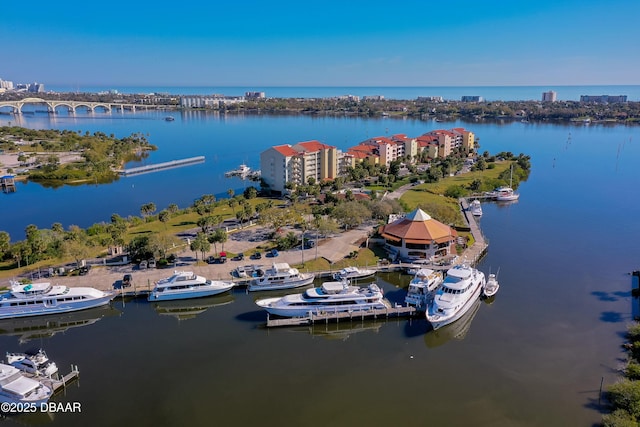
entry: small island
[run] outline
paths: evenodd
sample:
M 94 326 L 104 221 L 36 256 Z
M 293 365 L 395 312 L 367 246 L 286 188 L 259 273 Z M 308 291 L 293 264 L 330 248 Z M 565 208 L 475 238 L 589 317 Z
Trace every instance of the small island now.
M 34 181 L 48 187 L 57 187 L 63 185 L 77 185 L 85 183 L 108 183 L 118 179 L 118 171 L 127 162 L 140 160 L 146 157 L 149 151 L 157 150 L 155 146 L 149 143 L 146 137 L 139 132 L 118 140 L 113 134 L 107 135 L 101 132 L 84 133 L 67 130 L 35 130 L 14 126 L 12 127 L 0 127 L 0 175 L 15 174 L 17 179 Z

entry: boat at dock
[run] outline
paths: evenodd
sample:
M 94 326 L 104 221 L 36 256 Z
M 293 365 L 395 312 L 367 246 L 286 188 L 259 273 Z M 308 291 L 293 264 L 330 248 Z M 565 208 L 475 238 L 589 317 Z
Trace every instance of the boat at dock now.
M 435 292 L 443 281 L 442 273 L 430 269 L 422 268 L 415 273 L 414 278 L 410 281 L 405 299 L 405 303 L 415 307 L 419 310 L 425 310 L 433 299 Z
M 473 304 L 480 296 L 486 281 L 484 273 L 467 265 L 457 265 L 447 270 L 446 276 L 440 288 L 437 290 L 433 300 L 427 308 L 426 317 L 431 324 L 434 330 L 457 320 L 465 314 Z
M 264 270 L 262 265 L 246 265 L 242 266 L 239 266 L 232 270 L 231 275 L 234 277 L 242 279 L 247 279 L 259 277 L 260 274 L 263 274 Z
M 490 273 L 487 281 L 483 288 L 483 295 L 488 298 L 494 296 L 497 292 L 499 289 L 499 284 L 497 280 L 496 274 Z
M 313 282 L 315 275 L 310 273 L 300 273 L 298 269 L 290 267 L 289 263 L 274 263 L 272 267 L 257 273 L 259 277 L 252 280 L 247 287 L 249 291 L 275 290 L 284 289 L 289 289 L 309 285 Z
M 48 282 L 23 284 L 15 281 L 11 281 L 10 291 L 0 296 L 0 319 L 4 319 L 65 313 L 93 308 L 108 304 L 116 296 L 116 292 L 107 292 L 89 287 L 70 287 L 58 285 L 52 285 Z
M 376 271 L 369 269 L 360 269 L 357 267 L 345 267 L 338 272 L 334 273 L 333 278 L 338 281 L 347 280 L 356 280 L 370 277 L 375 275 Z
M 481 203 L 478 199 L 474 199 L 470 204 L 469 208 L 473 216 L 482 216 L 483 212 L 482 210 Z
M 271 314 L 284 317 L 302 317 L 307 316 L 311 313 L 322 313 L 326 312 L 333 313 L 344 312 L 355 313 L 388 308 L 390 304 L 384 300 L 382 292 L 378 286 L 373 283 L 366 287 L 351 286 L 346 280 L 339 282 L 325 282 L 319 287 L 308 289 L 303 293 L 293 294 L 278 298 L 269 298 L 257 300 L 256 304 Z
M 42 349 L 36 350 L 29 350 L 22 353 L 7 353 L 6 356 L 7 364 L 12 366 L 20 370 L 37 376 L 52 377 L 58 373 L 58 368 L 55 362 L 51 361 Z
M 495 197 L 497 201 L 513 201 L 518 200 L 519 194 L 515 193 L 512 187 L 513 165 L 513 163 L 510 168 L 510 182 L 508 187 L 504 186 L 500 187 L 495 190 Z
M 261 175 L 261 170 L 253 170 L 245 164 L 241 164 L 238 168 L 227 172 L 223 175 L 227 178 L 234 177 L 238 177 L 242 179 L 259 180 Z
M 207 297 L 217 295 L 228 291 L 234 286 L 233 282 L 213 281 L 197 275 L 189 271 L 174 271 L 174 274 L 167 278 L 157 281 L 154 288 L 148 297 L 148 301 L 163 301 Z
M 39 405 L 47 402 L 53 393 L 53 389 L 38 381 L 28 377 L 18 369 L 12 366 L 0 363 L 0 402 L 34 405 Z

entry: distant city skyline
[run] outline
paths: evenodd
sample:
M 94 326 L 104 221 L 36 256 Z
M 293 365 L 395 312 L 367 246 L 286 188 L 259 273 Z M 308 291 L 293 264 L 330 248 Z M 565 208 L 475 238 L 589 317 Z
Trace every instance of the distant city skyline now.
M 476 86 L 545 85 L 640 85 L 640 56 L 637 51 L 640 29 L 632 20 L 640 14 L 640 3 L 626 0 L 513 2 L 498 5 L 462 0 L 441 5 L 415 0 L 395 4 L 376 0 L 303 4 L 291 1 L 256 1 L 161 5 L 151 1 L 95 3 L 70 1 L 63 4 L 34 0 L 26 10 L 17 3 L 6 4 L 0 17 L 0 37 L 4 40 L 0 70 L 0 78 L 18 83 L 41 82 L 46 85 L 157 86 Z

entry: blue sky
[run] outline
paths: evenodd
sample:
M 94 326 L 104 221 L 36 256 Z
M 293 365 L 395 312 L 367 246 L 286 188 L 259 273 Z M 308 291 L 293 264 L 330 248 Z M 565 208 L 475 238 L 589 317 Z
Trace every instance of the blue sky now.
M 290 86 L 381 86 L 586 85 L 640 84 L 640 26 L 635 22 L 640 13 L 639 0 L 528 1 L 490 2 L 455 0 L 449 2 L 354 0 L 312 2 L 292 1 L 207 1 L 163 2 L 143 0 L 71 1 L 58 2 L 35 0 L 27 3 L 11 2 L 4 4 L 0 13 L 0 78 L 17 82 L 42 82 L 47 85 Z

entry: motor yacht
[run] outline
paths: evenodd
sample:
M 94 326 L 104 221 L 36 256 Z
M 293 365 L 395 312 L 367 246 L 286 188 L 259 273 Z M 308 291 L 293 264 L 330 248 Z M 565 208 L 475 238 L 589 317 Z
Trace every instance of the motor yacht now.
M 258 272 L 259 277 L 252 280 L 248 286 L 248 291 L 274 290 L 294 288 L 309 285 L 313 282 L 315 275 L 310 273 L 300 273 L 298 269 L 290 267 L 288 263 L 274 263 L 271 268 L 266 269 L 262 273 Z
M 467 265 L 462 264 L 454 266 L 447 271 L 446 276 L 441 286 L 437 291 L 431 304 L 427 307 L 426 316 L 427 320 L 432 324 L 434 330 L 453 322 L 460 318 L 473 304 L 479 298 L 486 281 L 484 273 Z
M 356 312 L 369 311 L 375 309 L 384 309 L 389 307 L 389 303 L 384 300 L 382 292 L 378 286 L 373 283 L 366 287 L 351 286 L 346 280 L 339 282 L 325 282 L 319 287 L 315 287 L 307 290 L 303 293 L 293 294 L 278 298 L 269 298 L 257 300 L 256 304 L 271 314 L 286 317 L 302 317 L 307 316 L 311 313 L 315 314 L 345 312 Z
M 419 310 L 424 311 L 433 299 L 436 290 L 444 280 L 441 272 L 437 272 L 431 269 L 421 268 L 415 274 L 414 278 L 410 281 L 405 299 L 405 303 L 415 307 Z
M 53 392 L 51 388 L 40 382 L 34 379 L 26 377 L 21 371 L 12 366 L 0 363 L 0 402 L 7 403 L 16 403 L 37 406 L 48 401 Z
M 490 297 L 494 296 L 497 292 L 499 288 L 499 284 L 497 280 L 496 274 L 490 273 L 487 281 L 483 288 L 483 295 L 486 297 Z
M 370 277 L 375 275 L 376 271 L 369 269 L 360 269 L 357 267 L 345 267 L 338 272 L 334 273 L 333 278 L 338 281 L 347 280 L 356 280 Z
M 92 308 L 108 304 L 117 294 L 114 292 L 107 292 L 88 287 L 71 287 L 55 285 L 48 283 L 36 283 L 22 284 L 11 280 L 10 291 L 0 296 L 0 319 L 16 318 L 21 317 L 64 313 Z
M 474 199 L 470 204 L 469 208 L 473 216 L 482 216 L 483 212 L 482 211 L 481 203 L 478 199 Z
M 213 281 L 197 275 L 189 271 L 174 271 L 173 275 L 167 278 L 157 281 L 154 288 L 147 299 L 150 301 L 163 301 L 184 299 L 206 297 L 216 295 L 228 291 L 234 286 L 233 282 L 217 281 Z
M 22 371 L 39 376 L 44 376 L 50 378 L 58 373 L 58 368 L 55 362 L 51 361 L 42 349 L 26 351 L 23 353 L 6 353 L 6 359 L 8 364 Z

